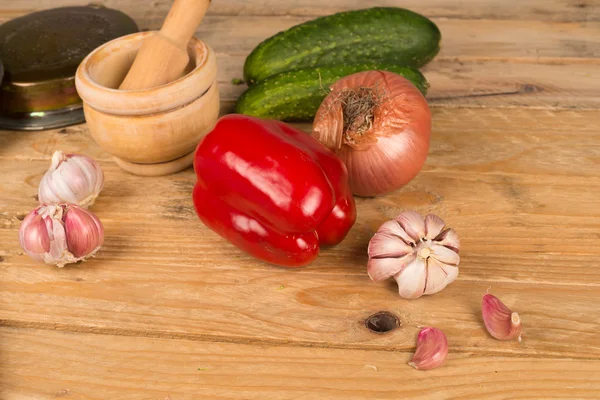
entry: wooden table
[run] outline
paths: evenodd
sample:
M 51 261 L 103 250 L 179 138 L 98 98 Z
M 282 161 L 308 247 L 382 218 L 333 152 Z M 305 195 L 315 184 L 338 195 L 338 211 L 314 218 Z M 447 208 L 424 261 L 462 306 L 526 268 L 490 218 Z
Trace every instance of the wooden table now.
M 92 142 L 84 125 L 46 132 L 0 132 L 0 398 L 4 400 L 47 399 L 270 399 L 541 398 L 600 398 L 600 80 L 600 3 L 596 0 L 526 0 L 512 2 L 497 0 L 378 0 L 378 5 L 400 5 L 432 17 L 443 33 L 443 50 L 424 71 L 432 86 L 428 96 L 433 112 L 433 138 L 428 162 L 420 175 L 401 191 L 376 199 L 358 200 L 359 220 L 342 245 L 324 252 L 312 266 L 292 272 L 255 261 L 205 228 L 194 214 L 190 196 L 195 177 L 191 170 L 168 177 L 140 178 L 126 174 Z M 33 262 L 20 250 L 16 234 L 22 217 L 36 206 L 37 186 L 55 149 L 88 154 L 99 160 L 106 174 L 106 187 L 93 209 L 105 224 L 106 242 L 98 257 L 82 265 L 60 269 Z M 438 214 L 457 230 L 462 241 L 460 278 L 441 293 L 409 302 L 398 297 L 393 281 L 375 284 L 365 274 L 367 242 L 381 223 L 407 209 Z M 228 112 L 244 87 L 231 85 L 231 79 L 240 77 L 244 58 L 257 43 L 273 33 L 316 16 L 359 7 L 366 3 L 356 0 L 287 2 L 275 0 L 215 0 L 197 35 L 217 50 L 224 112 Z M 520 314 L 524 323 L 523 343 L 496 341 L 488 336 L 482 325 L 479 301 L 488 288 Z M 434 325 L 447 333 L 451 352 L 444 367 L 423 373 L 408 367 L 419 325 Z M 170 4 L 170 0 L 105 0 L 104 4 L 127 12 L 144 28 L 158 28 Z M 403 326 L 382 336 L 371 333 L 364 326 L 365 318 L 382 309 L 398 315 Z M 2 21 L 55 4 L 54 0 L 1 0 L 0 13 Z M 60 0 L 61 5 L 82 4 L 77 0 Z

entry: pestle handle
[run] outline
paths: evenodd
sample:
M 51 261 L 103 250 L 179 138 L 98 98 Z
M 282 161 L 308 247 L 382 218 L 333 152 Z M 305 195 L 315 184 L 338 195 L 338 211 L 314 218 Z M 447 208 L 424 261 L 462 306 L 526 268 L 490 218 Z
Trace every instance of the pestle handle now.
M 181 47 L 186 48 L 188 43 L 207 11 L 210 0 L 175 0 L 166 18 L 160 31 L 161 35 L 168 38 Z
M 211 0 L 175 0 L 166 18 L 160 31 L 145 40 L 124 80 L 118 88 L 122 90 L 137 90 L 150 88 L 162 85 L 179 78 L 183 73 L 189 61 L 187 50 L 187 45 L 208 9 Z

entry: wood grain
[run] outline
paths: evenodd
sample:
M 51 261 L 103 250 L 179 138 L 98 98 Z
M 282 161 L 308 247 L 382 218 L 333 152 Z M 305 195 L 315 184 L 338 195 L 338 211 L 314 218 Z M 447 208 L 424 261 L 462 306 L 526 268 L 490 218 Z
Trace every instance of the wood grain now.
M 403 7 L 433 17 L 465 18 L 550 20 L 563 21 L 585 21 L 600 20 L 600 8 L 595 0 L 556 0 L 552 1 L 540 0 L 526 0 L 520 1 L 517 8 L 513 3 L 494 0 L 463 0 L 459 2 L 447 0 L 430 0 L 425 2 L 418 0 L 405 0 L 400 3 L 396 0 L 378 0 L 375 4 L 379 6 Z M 315 0 L 306 0 L 301 3 L 276 0 L 249 1 L 245 0 L 230 0 L 226 1 L 216 1 L 211 4 L 209 11 L 210 15 L 238 16 L 242 15 L 277 16 L 295 15 L 300 16 L 321 16 L 337 12 L 368 7 L 362 0 L 333 0 L 326 2 Z M 125 2 L 118 0 L 96 0 L 94 3 L 122 10 L 138 20 L 159 18 L 164 18 L 173 0 L 129 0 Z M 6 1 L 0 5 L 1 15 L 11 17 L 38 10 L 58 6 L 54 0 L 21 0 L 17 1 Z M 78 6 L 82 4 L 80 0 L 60 0 L 61 6 Z
M 468 106 L 507 107 L 576 108 L 599 109 L 600 97 L 597 88 L 600 84 L 600 68 L 591 67 L 600 63 L 600 42 L 593 39 L 600 36 L 600 22 L 573 23 L 505 20 L 501 21 L 441 19 L 436 21 L 442 32 L 443 40 L 441 53 L 423 71 L 432 86 L 427 98 L 433 106 L 449 107 Z M 232 111 L 232 104 L 245 89 L 244 85 L 236 86 L 231 84 L 232 79 L 243 77 L 243 64 L 246 56 L 256 45 L 267 37 L 296 24 L 306 21 L 308 17 L 271 17 L 268 23 L 257 22 L 265 18 L 244 15 L 236 17 L 236 29 L 231 31 L 228 17 L 209 16 L 196 35 L 211 45 L 219 55 L 218 61 L 221 98 L 228 102 L 225 111 Z
M 107 243 L 114 250 L 80 267 L 57 270 L 30 263 L 25 258 L 15 257 L 2 263 L 4 268 L 0 294 L 0 320 L 3 325 L 21 328 L 28 327 L 67 331 L 239 343 L 261 345 L 289 345 L 320 348 L 371 349 L 405 351 L 413 348 L 418 326 L 435 326 L 444 330 L 455 352 L 464 354 L 505 356 L 569 357 L 583 360 L 598 359 L 600 355 L 597 327 L 600 321 L 594 301 L 600 291 L 597 285 L 547 285 L 531 282 L 514 283 L 459 279 L 440 294 L 410 302 L 399 298 L 393 283 L 372 284 L 365 275 L 352 274 L 360 265 L 348 265 L 346 272 L 318 273 L 311 270 L 292 272 L 276 269 L 261 271 L 244 268 L 245 260 L 238 261 L 235 252 L 215 270 L 198 256 L 195 265 L 182 266 L 183 261 L 148 255 L 137 262 L 122 263 L 115 260 L 114 229 L 109 227 Z M 523 342 L 499 342 L 490 337 L 483 326 L 480 312 L 481 297 L 489 287 L 510 307 L 518 312 L 524 322 Z M 388 311 L 397 315 L 404 327 L 386 335 L 371 334 L 364 326 L 365 319 L 378 311 Z M 326 257 L 314 266 L 326 270 Z M 536 267 L 529 271 L 535 277 Z M 143 240 L 139 235 L 130 240 Z
M 600 57 L 600 43 L 596 39 L 600 33 L 600 22 L 593 21 L 585 22 L 562 22 L 503 20 L 496 21 L 484 20 L 434 19 L 442 34 L 442 47 L 438 58 L 483 59 L 497 59 L 504 60 L 515 57 L 526 58 L 537 63 L 547 59 L 566 58 L 585 59 Z M 212 16 L 208 15 L 198 29 L 196 36 L 211 45 L 217 53 L 226 53 L 230 55 L 246 55 L 259 43 L 268 37 L 297 24 L 307 21 L 310 17 L 287 16 L 283 17 L 264 17 L 240 15 L 236 17 L 236 29 L 231 29 L 230 18 L 225 16 Z M 155 29 L 155 21 L 149 21 L 150 28 Z
M 464 249 L 462 253 L 463 268 L 461 279 L 473 280 L 551 284 L 584 285 L 600 285 L 600 273 L 579 261 L 599 255 L 599 251 L 594 245 L 598 236 L 597 211 L 594 206 L 599 187 L 598 178 L 564 176 L 557 179 L 541 179 L 542 175 L 501 177 L 492 173 L 475 178 L 472 173 L 461 179 L 449 178 L 462 172 L 442 173 L 432 171 L 422 173 L 416 181 L 399 193 L 383 197 L 379 200 L 358 199 L 360 218 L 343 245 L 323 251 L 318 262 L 304 270 L 320 273 L 365 275 L 367 242 L 381 223 L 407 209 L 416 209 L 421 212 L 436 212 L 460 232 Z M 232 253 L 236 256 L 235 264 L 245 269 L 276 272 L 273 267 L 254 261 L 202 227 L 193 210 L 190 195 L 194 179 L 189 170 L 170 183 L 154 179 L 130 189 L 137 181 L 129 177 L 122 177 L 117 181 L 108 182 L 94 209 L 105 223 L 109 240 L 101 254 L 101 262 L 113 260 L 118 264 L 167 262 L 171 266 L 194 267 L 201 263 L 216 271 L 236 269 L 226 261 Z M 13 265 L 23 262 L 35 267 L 20 251 L 16 238 L 20 218 L 35 206 L 35 187 L 30 187 L 42 174 L 28 175 L 26 170 L 22 176 L 23 182 L 16 188 L 26 194 L 11 194 L 5 197 L 8 204 L 20 202 L 20 205 L 6 205 L 0 219 L 5 230 L 1 231 L 2 244 L 0 254 Z M 568 198 L 587 191 L 592 193 L 580 196 L 580 208 L 569 207 Z M 123 173 L 114 166 L 104 168 L 108 179 L 118 178 Z M 462 196 L 479 196 L 480 200 L 468 201 L 453 195 L 460 186 Z M 145 193 L 156 191 L 151 201 L 139 202 Z M 569 265 L 571 274 L 560 275 L 565 265 Z M 545 194 L 535 197 L 529 194 L 542 189 Z M 562 225 L 561 235 L 557 235 L 553 226 Z
M 435 61 L 422 70 L 432 85 L 428 98 L 433 106 L 459 106 L 575 108 L 597 109 L 600 105 L 600 97 L 596 89 L 600 84 L 600 42 L 594 38 L 600 37 L 600 21 L 563 22 L 526 20 L 477 20 L 434 18 L 441 30 L 443 38 L 442 49 Z M 311 18 L 307 16 L 257 16 L 244 12 L 236 17 L 236 29 L 231 29 L 231 17 L 209 13 L 195 35 L 210 44 L 218 54 L 218 61 L 221 98 L 226 101 L 223 111 L 231 111 L 233 102 L 237 99 L 246 86 L 231 85 L 232 78 L 241 78 L 245 58 L 256 45 L 267 37 Z M 154 19 L 145 16 L 137 18 L 141 27 L 158 29 L 167 11 L 165 7 L 163 16 L 156 14 Z M 143 11 L 149 8 L 139 6 Z
M 69 398 L 88 400 L 113 399 L 368 399 L 431 398 L 435 399 L 600 398 L 600 314 L 596 305 L 600 292 L 600 246 L 600 72 L 600 5 L 594 0 L 524 0 L 516 4 L 494 0 L 406 0 L 400 5 L 433 18 L 444 34 L 441 54 L 423 70 L 432 85 L 428 98 L 433 112 L 433 134 L 429 158 L 421 174 L 401 191 L 375 199 L 357 199 L 359 219 L 342 245 L 323 250 L 315 264 L 295 272 L 266 265 L 247 256 L 204 227 L 194 213 L 190 197 L 195 175 L 190 169 L 169 177 L 139 179 L 122 171 L 91 140 L 85 125 L 43 132 L 0 132 L 0 398 L 10 400 Z M 20 250 L 17 235 L 20 219 L 36 205 L 37 186 L 55 149 L 87 154 L 99 160 L 106 174 L 106 187 L 93 209 L 106 225 L 106 244 L 97 257 L 83 264 L 60 269 L 35 263 Z M 380 224 L 406 208 L 440 215 L 459 232 L 461 240 L 461 270 L 459 279 L 439 294 L 412 301 L 399 299 L 394 281 L 372 284 L 365 272 L 367 242 Z M 297 3 L 270 0 L 214 2 L 196 35 L 213 46 L 218 55 L 221 113 L 229 112 L 244 87 L 231 85 L 231 78 L 240 78 L 244 59 L 255 45 L 276 32 L 317 16 L 365 6 L 357 0 L 308 1 Z M 523 342 L 500 342 L 489 337 L 482 325 L 479 300 L 488 289 L 521 315 L 524 322 Z M 407 368 L 420 325 L 434 325 L 447 333 L 451 350 L 446 366 L 424 373 Z M 159 28 L 172 0 L 99 1 L 130 14 L 143 29 Z M 0 2 L 0 22 L 41 8 L 82 4 L 73 0 Z M 398 315 L 403 326 L 382 336 L 366 330 L 364 319 L 382 309 Z M 397 0 L 380 0 L 377 5 L 398 6 Z
M 442 33 L 442 48 L 437 58 L 444 59 L 479 60 L 506 60 L 510 58 L 519 58 L 535 62 L 550 60 L 555 62 L 560 58 L 590 61 L 586 59 L 600 58 L 600 43 L 596 38 L 600 36 L 600 21 L 564 22 L 525 20 L 472 20 L 441 18 L 432 18 Z M 239 55 L 245 56 L 259 43 L 268 37 L 297 24 L 310 20 L 309 16 L 264 16 L 240 15 L 235 17 L 235 30 L 231 26 L 231 17 L 208 14 L 196 32 L 196 36 L 213 47 L 218 54 Z M 137 21 L 142 29 L 159 29 L 166 14 L 152 19 L 142 19 Z
M 598 358 L 600 347 L 594 327 L 600 320 L 592 299 L 600 294 L 600 273 L 588 263 L 600 256 L 596 243 L 600 235 L 598 200 L 600 193 L 600 121 L 598 112 L 483 109 L 436 109 L 432 149 L 425 170 L 404 190 L 378 199 L 359 199 L 359 220 L 343 244 L 323 252 L 316 263 L 300 271 L 289 271 L 265 265 L 236 250 L 200 224 L 191 206 L 190 194 L 194 179 L 192 170 L 171 177 L 140 179 L 123 173 L 111 161 L 102 161 L 108 184 L 94 208 L 106 227 L 106 246 L 98 257 L 78 267 L 59 270 L 34 263 L 21 253 L 16 240 L 18 218 L 35 205 L 36 187 L 48 163 L 47 158 L 59 144 L 65 151 L 92 149 L 83 129 L 70 127 L 67 134 L 44 132 L 6 135 L 3 140 L 12 156 L 0 164 L 0 172 L 6 179 L 0 185 L 2 279 L 0 283 L 0 316 L 7 324 L 111 333 L 125 331 L 141 334 L 241 342 L 292 343 L 309 346 L 398 349 L 409 349 L 419 324 L 434 324 L 447 330 L 458 351 L 479 354 L 515 354 Z M 375 285 L 365 275 L 366 243 L 381 223 L 408 208 L 437 213 L 460 232 L 462 242 L 460 279 L 439 295 L 410 302 L 397 298 L 393 282 Z M 490 286 L 528 321 L 525 343 L 502 346 L 486 337 L 478 314 L 480 297 Z M 361 324 L 365 317 L 382 308 L 397 312 L 406 327 L 389 337 L 373 337 Z
M 600 110 L 560 110 L 485 108 L 440 108 L 434 106 L 432 110 L 433 138 L 426 170 L 437 164 L 436 168 L 442 167 L 462 171 L 467 170 L 470 165 L 476 165 L 479 172 L 534 172 L 553 176 L 557 174 L 596 176 L 598 165 L 598 144 L 600 137 Z M 0 131 L 0 159 L 13 160 L 48 160 L 48 165 L 53 152 L 58 149 L 68 152 L 81 152 L 103 161 L 111 161 L 110 155 L 104 152 L 91 140 L 85 124 L 39 132 L 20 132 Z M 147 182 L 124 174 L 112 179 L 132 179 L 140 183 Z M 311 124 L 294 124 L 308 133 Z M 5 202 L 4 206 L 22 208 L 22 204 Z M 44 169 L 43 165 L 35 168 L 41 174 Z M 551 151 L 546 150 L 545 146 L 551 146 Z M 176 182 L 180 175 L 174 175 Z M 37 185 L 33 182 L 30 189 Z
M 600 94 L 597 89 L 600 85 L 600 69 L 587 64 L 578 64 L 508 63 L 500 61 L 466 61 L 437 59 L 421 70 L 431 86 L 426 97 L 431 107 L 507 107 L 512 108 L 519 107 L 553 109 L 600 109 Z M 234 103 L 246 88 L 246 85 L 232 85 L 232 79 L 242 77 L 244 56 L 234 56 L 222 55 L 218 57 L 219 69 L 218 77 L 223 105 L 222 112 L 232 111 Z
M 417 371 L 406 365 L 411 356 L 408 352 L 320 349 L 301 348 L 285 346 L 257 346 L 101 335 L 80 334 L 23 329 L 0 328 L 0 338 L 6 351 L 0 352 L 0 396 L 5 400 L 73 398 L 79 400 L 135 400 L 258 399 L 321 399 L 340 400 L 418 398 L 455 399 L 564 398 L 577 399 L 600 397 L 600 361 L 588 361 L 478 356 L 467 356 L 451 352 L 444 367 L 427 372 Z

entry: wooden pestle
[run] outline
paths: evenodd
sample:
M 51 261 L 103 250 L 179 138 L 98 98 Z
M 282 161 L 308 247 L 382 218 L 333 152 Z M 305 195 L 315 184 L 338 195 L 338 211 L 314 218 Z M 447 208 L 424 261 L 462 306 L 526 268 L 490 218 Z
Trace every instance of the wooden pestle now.
M 124 80 L 118 88 L 124 90 L 137 90 L 151 88 L 165 84 L 181 77 L 189 61 L 187 49 L 188 43 L 207 11 L 210 0 L 175 0 L 166 18 L 160 31 L 145 40 Z

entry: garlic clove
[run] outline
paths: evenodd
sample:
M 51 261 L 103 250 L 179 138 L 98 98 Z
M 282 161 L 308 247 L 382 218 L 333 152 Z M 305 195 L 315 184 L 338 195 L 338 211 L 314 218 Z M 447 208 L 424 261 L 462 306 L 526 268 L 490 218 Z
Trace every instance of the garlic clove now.
M 457 266 L 453 266 L 442 263 L 440 263 L 440 267 L 444 270 L 447 275 L 447 284 L 451 283 L 457 278 L 459 273 L 459 269 Z
M 19 238 L 21 245 L 29 256 L 36 259 L 41 260 L 43 259 L 37 254 L 49 252 L 50 248 L 50 239 L 47 230 L 46 224 L 41 215 L 31 213 L 22 221 Z
M 444 362 L 448 353 L 448 343 L 445 334 L 439 329 L 431 327 L 425 327 L 420 332 L 418 336 L 416 350 L 411 360 L 408 364 L 418 370 L 429 370 L 441 366 Z
M 86 208 L 93 204 L 96 198 L 102 189 L 104 182 L 104 175 L 98 163 L 85 155 L 73 154 L 66 155 L 59 150 L 53 153 L 51 165 L 49 169 L 42 178 L 38 190 L 38 195 L 40 204 L 55 204 L 67 202 Z
M 368 244 L 368 253 L 369 257 L 377 258 L 386 257 L 401 257 L 412 252 L 413 248 L 396 236 L 383 233 L 376 233 Z
M 423 217 L 419 213 L 412 211 L 406 211 L 399 215 L 396 220 L 404 230 L 414 241 L 418 241 L 425 237 L 425 225 Z
M 407 299 L 414 299 L 423 295 L 426 281 L 426 261 L 420 257 L 416 257 L 413 261 L 409 263 L 398 273 L 393 277 L 397 282 L 400 296 Z
M 427 259 L 427 280 L 424 294 L 428 295 L 437 293 L 446 287 L 446 286 L 454 281 L 458 275 L 458 267 L 447 265 L 440 262 L 434 258 L 431 257 Z
M 73 262 L 74 257 L 69 251 L 67 244 L 67 238 L 64 225 L 61 220 L 54 220 L 50 229 L 48 231 L 51 238 L 51 242 L 50 250 L 44 260 L 57 260 L 61 261 L 64 260 L 69 262 Z M 50 217 L 44 217 L 48 221 L 52 221 Z M 62 218 L 62 211 L 61 209 L 59 218 Z
M 399 273 L 408 264 L 413 261 L 415 257 L 414 254 L 409 254 L 405 256 L 397 258 L 372 258 L 368 261 L 367 268 L 367 273 L 372 281 L 377 282 L 391 277 Z
M 432 214 L 428 214 L 425 218 L 425 233 L 426 231 L 425 237 L 430 240 L 434 240 L 442 231 L 445 225 L 444 220 L 437 216 Z
M 443 289 L 447 285 L 446 281 L 447 275 L 444 270 L 440 267 L 433 264 L 437 261 L 430 258 L 427 263 L 427 277 L 424 294 L 428 295 L 437 293 Z
M 460 256 L 452 250 L 446 247 L 434 244 L 430 246 L 431 252 L 431 257 L 433 257 L 439 261 L 446 264 L 453 265 L 458 265 L 460 260 Z
M 377 233 L 384 233 L 393 235 L 398 237 L 402 239 L 405 243 L 410 244 L 414 244 L 415 240 L 410 237 L 399 224 L 398 222 L 394 221 L 387 221 L 378 229 Z
M 435 238 L 435 240 L 438 244 L 448 248 L 452 250 L 458 254 L 459 253 L 460 243 L 457 233 L 452 229 L 447 229 Z
M 491 336 L 499 340 L 511 340 L 517 338 L 520 343 L 521 339 L 521 321 L 518 313 L 512 311 L 496 297 L 488 293 L 483 296 L 482 303 L 482 313 L 485 326 Z
M 69 250 L 76 258 L 95 253 L 103 243 L 103 232 L 102 225 L 96 216 L 80 208 L 71 207 L 66 212 L 64 218 L 67 245 Z

